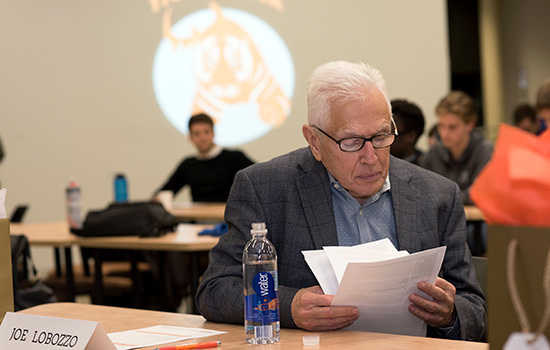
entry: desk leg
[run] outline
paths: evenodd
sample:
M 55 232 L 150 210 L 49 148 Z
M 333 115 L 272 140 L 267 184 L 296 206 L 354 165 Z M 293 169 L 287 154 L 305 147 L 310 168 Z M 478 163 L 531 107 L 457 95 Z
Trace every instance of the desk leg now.
M 62 277 L 62 269 L 61 264 L 60 251 L 59 247 L 55 247 L 54 249 L 55 259 L 56 273 L 56 277 Z
M 475 246 L 473 250 L 473 256 L 483 256 L 485 252 L 484 249 L 483 229 L 484 221 L 473 221 L 474 231 L 474 241 Z
M 75 298 L 75 286 L 73 268 L 71 247 L 65 247 L 64 252 L 65 256 L 66 284 L 66 295 L 67 301 L 74 302 Z M 59 252 L 56 248 L 57 254 L 56 259 L 59 259 Z
M 159 285 L 159 309 L 165 311 L 174 312 L 169 306 L 170 293 L 173 295 L 173 293 L 168 291 L 172 284 L 168 284 L 169 279 L 168 274 L 166 267 L 166 256 L 167 256 L 165 251 L 158 251 L 156 255 L 157 257 Z
M 198 288 L 199 282 L 199 252 L 190 252 L 191 268 L 191 286 L 192 308 L 192 314 L 199 314 L 196 305 L 195 299 Z
M 142 291 L 142 284 L 141 277 L 138 265 L 138 259 L 139 251 L 130 251 L 131 267 L 132 283 L 133 305 L 137 308 L 143 308 Z
M 94 293 L 93 300 L 95 304 L 104 305 L 103 291 L 102 268 L 102 264 L 99 251 L 98 249 L 93 249 L 94 264 L 95 268 L 94 274 Z

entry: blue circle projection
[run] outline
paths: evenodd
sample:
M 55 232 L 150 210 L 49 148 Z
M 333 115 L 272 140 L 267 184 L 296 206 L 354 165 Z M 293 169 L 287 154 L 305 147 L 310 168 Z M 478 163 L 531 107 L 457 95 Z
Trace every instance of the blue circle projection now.
M 153 65 L 153 85 L 158 104 L 166 117 L 183 135 L 188 133 L 187 123 L 190 116 L 200 112 L 208 113 L 215 121 L 215 142 L 222 147 L 244 144 L 262 136 L 273 128 L 282 125 L 290 113 L 295 84 L 295 73 L 293 61 L 287 46 L 275 30 L 259 18 L 241 10 L 220 7 L 213 3 L 210 8 L 191 13 L 173 25 L 158 46 Z

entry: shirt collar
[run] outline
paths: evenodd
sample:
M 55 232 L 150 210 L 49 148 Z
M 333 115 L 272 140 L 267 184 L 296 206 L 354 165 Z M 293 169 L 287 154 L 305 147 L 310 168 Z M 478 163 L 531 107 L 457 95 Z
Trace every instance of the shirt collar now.
M 379 192 L 368 199 L 364 206 L 376 201 L 386 192 L 391 190 L 391 187 L 389 175 L 389 170 L 388 173 L 382 187 Z M 331 187 L 335 188 L 335 184 L 336 186 L 338 190 L 347 193 L 351 198 L 351 196 L 332 175 L 327 170 L 327 174 L 328 174 Z
M 197 159 L 202 160 L 209 160 L 214 158 L 218 156 L 222 151 L 223 150 L 222 147 L 218 146 L 219 145 L 214 145 L 208 152 L 206 155 L 197 154 L 196 157 Z

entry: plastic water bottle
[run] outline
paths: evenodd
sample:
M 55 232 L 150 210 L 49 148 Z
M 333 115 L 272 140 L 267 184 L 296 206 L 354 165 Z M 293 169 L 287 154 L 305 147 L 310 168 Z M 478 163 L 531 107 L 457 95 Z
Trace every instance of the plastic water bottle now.
M 67 219 L 70 229 L 81 229 L 83 222 L 82 218 L 81 197 L 81 193 L 80 188 L 75 180 L 71 180 L 66 190 Z
M 280 338 L 280 330 L 277 263 L 277 253 L 272 243 L 266 238 L 267 232 L 265 223 L 253 223 L 251 232 L 252 238 L 245 247 L 243 254 L 243 268 L 244 290 L 245 334 L 246 342 L 254 344 L 265 344 L 278 342 Z
M 114 182 L 114 192 L 115 202 L 127 202 L 128 200 L 127 181 L 124 175 L 120 173 L 116 175 Z

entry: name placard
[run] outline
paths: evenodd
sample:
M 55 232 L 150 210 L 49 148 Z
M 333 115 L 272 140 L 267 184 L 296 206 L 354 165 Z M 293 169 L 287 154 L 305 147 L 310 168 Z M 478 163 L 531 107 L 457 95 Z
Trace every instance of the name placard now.
M 97 322 L 51 317 L 8 312 L 5 316 L 0 328 L 0 349 L 21 350 L 69 349 L 74 350 L 117 350 L 111 341 L 100 324 Z

